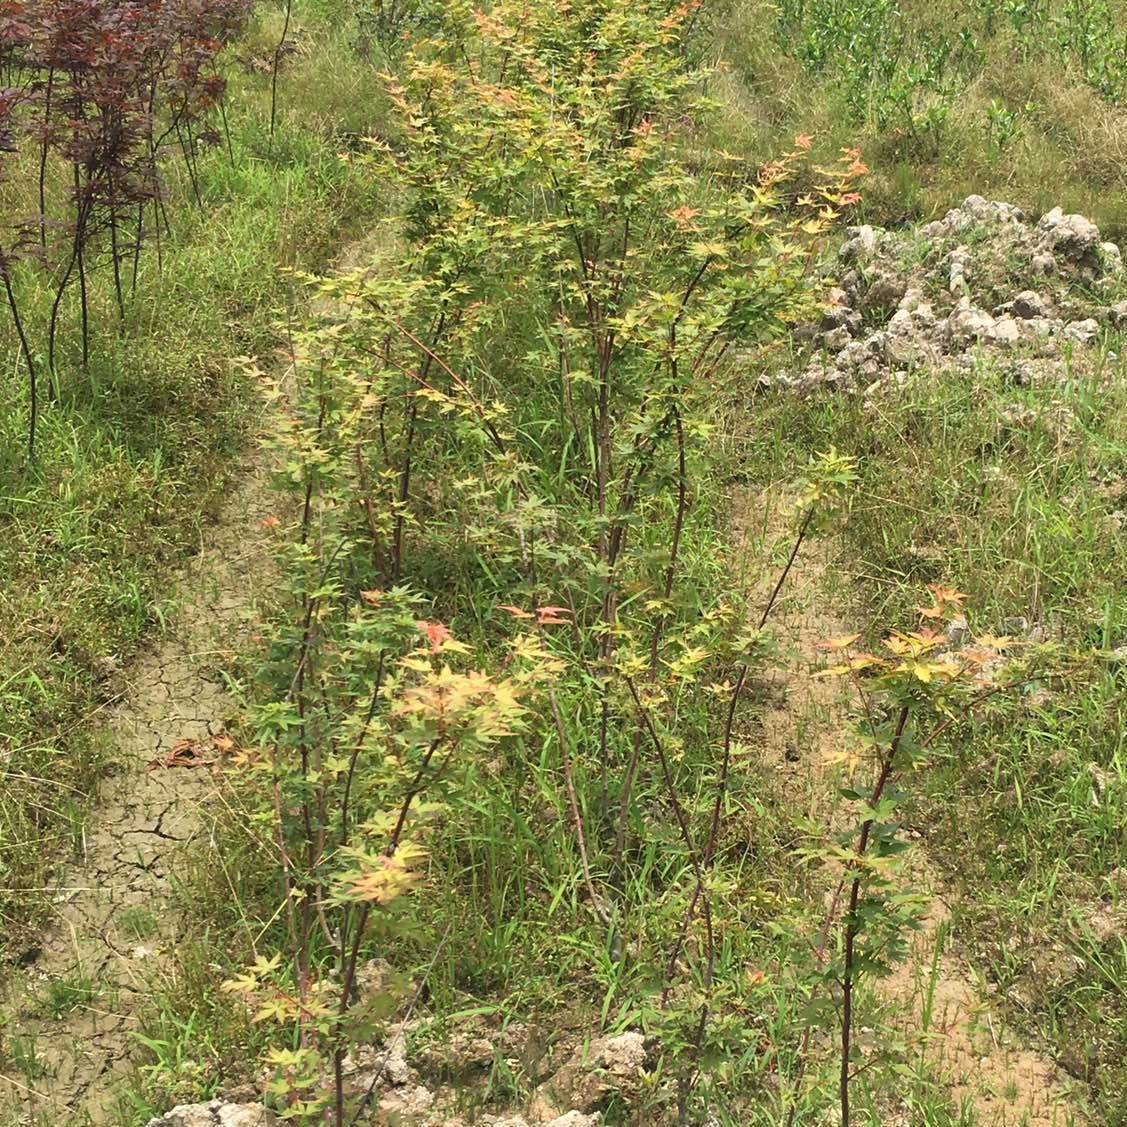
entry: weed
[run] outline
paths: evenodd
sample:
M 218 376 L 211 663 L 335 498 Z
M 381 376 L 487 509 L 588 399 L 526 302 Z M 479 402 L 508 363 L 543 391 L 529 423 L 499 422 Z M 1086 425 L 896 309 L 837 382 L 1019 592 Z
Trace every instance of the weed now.
M 143 906 L 137 905 L 127 907 L 120 912 L 118 919 L 123 930 L 136 939 L 142 939 L 149 938 L 157 932 L 159 924 L 153 913 Z
M 963 2 L 939 6 L 878 0 L 789 1 L 779 5 L 731 5 L 719 28 L 719 50 L 729 65 L 717 90 L 726 108 L 713 134 L 715 145 L 730 151 L 756 153 L 798 131 L 812 132 L 826 155 L 845 143 L 862 147 L 876 173 L 866 185 L 866 213 L 879 222 L 928 217 L 972 193 L 1008 198 L 1033 213 L 1055 205 L 1095 216 L 1113 237 L 1126 231 L 1124 211 L 1109 184 L 1122 185 L 1124 131 L 1122 107 L 1127 100 L 1122 33 L 1104 0 L 1058 0 L 1048 3 L 1008 5 L 1006 14 Z
M 37 1051 L 35 1039 L 12 1031 L 2 1041 L 2 1059 L 12 1068 L 29 1081 L 33 1082 L 46 1073 L 46 1066 L 41 1060 Z
M 48 981 L 36 1002 L 37 1008 L 46 1016 L 54 1020 L 60 1020 L 73 1010 L 87 1006 L 97 995 L 97 990 L 93 980 L 77 972 L 65 977 L 55 978 Z

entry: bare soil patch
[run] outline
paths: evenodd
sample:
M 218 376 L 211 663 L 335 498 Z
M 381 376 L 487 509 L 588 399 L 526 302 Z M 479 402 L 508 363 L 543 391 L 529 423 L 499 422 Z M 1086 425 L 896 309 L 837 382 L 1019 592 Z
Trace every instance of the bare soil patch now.
M 112 1121 L 111 1101 L 142 1048 L 134 1036 L 155 983 L 177 974 L 177 951 L 184 924 L 173 906 L 178 863 L 186 848 L 206 848 L 206 824 L 200 810 L 219 795 L 215 774 L 225 745 L 225 725 L 236 709 L 218 670 L 233 651 L 235 638 L 249 627 L 255 596 L 269 574 L 267 470 L 260 456 L 234 484 L 180 583 L 182 609 L 168 639 L 143 656 L 128 672 L 125 695 L 106 720 L 108 735 L 118 745 L 117 771 L 103 783 L 82 838 L 80 855 L 58 872 L 54 919 L 25 970 L 8 981 L 0 1014 L 3 1044 L 0 1084 L 0 1124 L 100 1124 Z

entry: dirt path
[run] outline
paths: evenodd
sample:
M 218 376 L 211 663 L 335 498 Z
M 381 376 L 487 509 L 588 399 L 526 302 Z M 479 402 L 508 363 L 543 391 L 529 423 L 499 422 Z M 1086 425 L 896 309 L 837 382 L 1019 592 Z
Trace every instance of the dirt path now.
M 965 1103 L 974 1108 L 977 1124 L 1013 1127 L 1070 1127 L 1086 1122 L 1077 1112 L 1077 1102 L 1062 1082 L 1062 1074 L 1051 1060 L 1026 1045 L 1005 1025 L 994 999 L 974 981 L 969 969 L 958 956 L 945 948 L 951 917 L 938 879 L 922 855 L 911 860 L 913 886 L 932 895 L 919 932 L 911 944 L 912 955 L 881 986 L 881 994 L 900 1008 L 904 1033 L 949 1085 L 950 1100 L 956 1108 Z
M 1058 1068 L 1046 1056 L 1023 1044 L 1004 1024 L 999 1007 L 947 943 L 951 919 L 940 878 L 920 845 L 905 854 L 904 884 L 931 896 L 922 925 L 911 945 L 911 955 L 877 990 L 898 1014 L 897 1025 L 911 1051 L 922 1054 L 934 1074 L 944 1079 L 953 1106 L 969 1105 L 979 1127 L 1077 1127 L 1085 1122 Z M 764 755 L 776 765 L 789 799 L 803 805 L 806 815 L 822 825 L 834 825 L 840 766 L 850 746 L 847 726 L 848 692 L 845 682 L 813 676 L 827 662 L 817 648 L 818 641 L 856 629 L 836 614 L 830 546 L 815 539 L 804 546 L 772 621 L 792 652 L 792 659 L 768 685 L 760 717 Z M 736 499 L 733 527 L 746 555 L 760 560 L 784 554 L 793 538 L 778 499 L 746 496 Z
M 167 641 L 143 656 L 129 672 L 127 693 L 107 721 L 108 733 L 118 746 L 118 771 L 103 784 L 84 834 L 82 858 L 59 874 L 55 918 L 32 965 L 9 983 L 0 1016 L 4 1048 L 0 1095 L 0 1127 L 19 1124 L 94 1125 L 109 1122 L 116 1087 L 129 1070 L 138 1045 L 133 1036 L 152 982 L 178 973 L 175 955 L 182 924 L 172 907 L 178 852 L 205 833 L 199 809 L 216 794 L 210 763 L 234 705 L 216 671 L 230 653 L 233 638 L 246 628 L 257 588 L 269 572 L 266 528 L 261 524 L 272 502 L 262 456 L 235 484 L 179 585 L 182 609 Z

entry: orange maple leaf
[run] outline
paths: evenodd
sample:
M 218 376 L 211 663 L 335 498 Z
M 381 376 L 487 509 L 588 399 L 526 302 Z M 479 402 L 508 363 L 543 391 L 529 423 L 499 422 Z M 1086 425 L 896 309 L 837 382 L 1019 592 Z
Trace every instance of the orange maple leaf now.
M 667 212 L 668 217 L 674 220 L 678 227 L 683 228 L 692 226 L 691 220 L 700 214 L 700 209 L 684 205 Z
M 569 622 L 570 609 L 565 607 L 551 606 L 542 606 L 537 609 L 537 620 L 540 625 L 560 624 Z
M 952 603 L 958 605 L 965 601 L 966 597 L 966 593 L 962 592 L 955 588 L 944 587 L 942 584 L 929 584 L 928 589 L 932 594 L 934 599 L 938 602 Z
M 443 646 L 452 636 L 450 631 L 443 623 L 421 620 L 416 622 L 416 626 L 426 638 L 430 645 L 433 653 L 439 652 Z
M 966 594 L 954 588 L 946 587 L 940 584 L 929 584 L 928 589 L 934 599 L 934 605 L 930 607 L 916 607 L 918 612 L 923 618 L 934 619 L 942 617 L 948 610 L 953 608 L 958 609 L 966 598 Z

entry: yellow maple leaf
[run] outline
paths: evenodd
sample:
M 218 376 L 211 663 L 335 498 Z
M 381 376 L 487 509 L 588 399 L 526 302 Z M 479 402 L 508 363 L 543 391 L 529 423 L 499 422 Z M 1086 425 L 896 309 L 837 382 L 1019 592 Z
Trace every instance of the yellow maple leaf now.
M 1012 636 L 998 636 L 990 634 L 984 634 L 979 636 L 976 640 L 979 645 L 995 651 L 1002 651 L 1010 647 L 1014 644 L 1015 640 Z
M 847 648 L 860 637 L 860 633 L 852 633 L 833 636 L 824 639 L 817 643 L 817 648 L 822 650 L 831 651 L 835 651 L 842 650 Z

